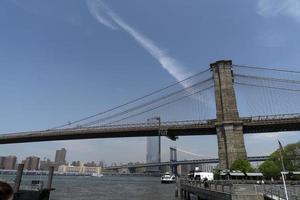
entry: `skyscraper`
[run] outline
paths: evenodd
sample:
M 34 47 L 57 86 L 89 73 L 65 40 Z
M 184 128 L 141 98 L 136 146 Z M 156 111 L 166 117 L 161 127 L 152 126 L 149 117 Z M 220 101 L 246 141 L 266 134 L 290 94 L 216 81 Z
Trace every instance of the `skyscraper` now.
M 40 159 L 39 157 L 31 156 L 29 157 L 27 157 L 26 160 L 23 161 L 24 165 L 24 169 L 27 170 L 37 170 L 39 169 L 39 165 Z
M 15 156 L 8 156 L 4 158 L 3 168 L 6 169 L 10 170 L 15 169 L 17 160 L 17 157 Z
M 159 137 L 147 137 L 147 149 L 146 162 L 149 163 L 156 163 L 160 162 L 159 147 Z M 159 167 L 147 167 L 146 170 L 147 171 L 151 172 L 155 172 L 159 171 Z
M 155 163 L 159 162 L 159 138 L 157 137 L 147 137 L 147 151 L 146 162 L 149 163 Z
M 66 149 L 64 148 L 60 149 L 62 150 L 57 150 L 56 152 L 55 159 L 55 163 L 64 164 L 66 163 Z
M 149 163 L 157 163 L 161 161 L 160 158 L 160 136 L 156 137 L 147 137 L 147 149 L 146 162 Z M 147 123 L 152 125 L 152 126 L 156 125 L 158 128 L 158 134 L 159 132 L 161 120 L 160 117 L 153 117 L 155 118 L 151 118 L 147 119 Z

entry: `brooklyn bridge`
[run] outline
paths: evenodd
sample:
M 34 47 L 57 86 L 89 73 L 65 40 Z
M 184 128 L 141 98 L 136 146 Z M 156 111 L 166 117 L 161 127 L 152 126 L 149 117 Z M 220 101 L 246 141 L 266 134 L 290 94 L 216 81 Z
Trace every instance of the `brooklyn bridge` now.
M 99 113 L 45 130 L 0 134 L 0 144 L 80 139 L 103 138 L 130 137 L 165 136 L 175 141 L 179 136 L 200 135 L 217 135 L 218 145 L 219 167 L 227 170 L 236 159 L 247 159 L 247 155 L 244 142 L 244 134 L 262 133 L 269 134 L 276 132 L 300 131 L 300 106 L 299 102 L 300 92 L 300 71 L 293 71 L 269 67 L 260 67 L 234 64 L 229 60 L 222 60 L 211 64 L 206 70 L 190 76 L 185 79 L 159 89 L 145 95 Z M 152 118 L 156 120 L 146 120 Z

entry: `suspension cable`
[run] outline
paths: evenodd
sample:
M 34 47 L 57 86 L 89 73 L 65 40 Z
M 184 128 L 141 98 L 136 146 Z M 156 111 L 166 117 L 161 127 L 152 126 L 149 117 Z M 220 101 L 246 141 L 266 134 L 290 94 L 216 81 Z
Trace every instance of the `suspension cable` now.
M 236 73 L 234 73 L 234 76 L 242 78 L 250 79 L 263 80 L 278 82 L 288 83 L 299 84 L 300 84 L 300 81 L 298 80 L 285 79 L 277 78 L 266 77 L 258 76 L 245 75 Z
M 291 89 L 279 87 L 268 86 L 253 84 L 243 83 L 239 82 L 235 82 L 235 84 L 249 86 L 263 88 L 274 89 L 288 91 L 296 92 L 300 92 L 300 88 L 299 90 L 297 89 Z
M 102 115 L 120 108 L 131 104 L 146 98 L 170 88 L 175 86 L 183 82 L 191 79 L 195 77 L 205 73 L 209 71 L 211 69 L 206 69 L 206 70 L 199 72 L 184 79 L 180 81 L 178 81 L 160 89 L 153 91 L 143 96 L 129 101 L 125 103 L 111 108 L 95 114 L 93 115 L 88 116 L 74 121 L 51 128 L 52 129 L 58 129 L 75 124 L 95 117 L 98 116 Z
M 200 155 L 195 153 L 180 149 L 181 148 L 176 148 L 178 152 L 179 151 L 183 153 L 186 153 L 187 154 L 196 156 L 200 158 L 206 157 L 209 158 L 214 158 L 216 157 L 212 157 L 207 155 Z
M 245 68 L 255 69 L 262 70 L 276 71 L 281 72 L 291 73 L 295 73 L 300 74 L 300 71 L 292 70 L 287 70 L 274 68 L 264 67 L 253 66 L 247 65 L 243 65 L 233 64 L 232 66 L 236 67 Z
M 171 97 L 186 91 L 188 91 L 197 86 L 203 84 L 212 80 L 212 78 L 210 78 L 203 81 L 199 82 L 198 82 L 184 89 L 178 90 L 174 92 L 156 99 L 144 103 L 128 109 L 111 115 L 94 121 L 94 122 L 98 121 L 96 122 L 106 121 L 113 118 L 118 117 L 122 115 L 124 115 L 136 110 L 140 109 L 144 107 L 146 107 L 150 105 Z
M 137 113 L 134 114 L 117 120 L 103 125 L 110 125 L 127 119 L 141 115 L 145 113 L 147 113 L 157 109 L 165 106 L 179 101 L 196 94 L 207 90 L 212 88 L 214 87 L 213 85 L 206 88 L 193 93 L 189 93 L 189 94 L 177 99 L 170 101 L 167 102 L 163 104 L 159 105 L 155 107 L 153 107 L 144 111 Z M 96 121 L 95 121 L 81 125 L 82 126 L 90 126 L 99 123 L 99 120 L 98 120 Z

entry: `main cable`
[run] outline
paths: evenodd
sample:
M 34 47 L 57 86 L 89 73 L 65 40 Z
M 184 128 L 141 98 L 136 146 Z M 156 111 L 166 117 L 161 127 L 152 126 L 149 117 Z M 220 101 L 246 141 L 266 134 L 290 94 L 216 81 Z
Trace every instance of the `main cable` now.
M 235 73 L 234 72 L 234 76 L 247 79 L 250 79 L 263 80 L 277 82 L 287 83 L 300 84 L 300 80 L 283 79 L 278 78 L 264 77 L 260 76 L 256 76 L 246 75 Z
M 201 92 L 205 91 L 214 87 L 213 85 L 208 87 L 193 93 L 189 93 L 189 94 L 182 97 L 165 103 L 160 105 L 146 110 L 141 112 L 137 113 L 134 114 L 120 119 L 103 125 L 103 126 L 108 125 L 110 125 L 127 119 L 138 116 L 145 113 L 150 112 L 164 106 L 177 102 L 191 96 Z M 85 127 L 86 126 L 90 126 L 96 124 L 92 122 L 90 123 L 89 123 L 81 125 L 81 126 Z M 98 124 L 98 121 L 97 122 Z
M 300 88 L 299 90 L 295 89 L 291 89 L 279 87 L 268 86 L 262 85 L 252 84 L 237 82 L 235 82 L 235 84 L 240 85 L 249 86 L 263 88 L 273 89 L 287 91 L 296 92 L 300 92 Z
M 111 108 L 87 117 L 82 118 L 78 120 L 77 120 L 51 128 L 52 129 L 58 129 L 75 124 L 80 122 L 85 121 L 92 118 L 102 115 L 120 108 L 131 104 L 146 98 L 155 94 L 159 93 L 163 91 L 179 84 L 183 82 L 191 79 L 195 77 L 205 73 L 209 71 L 211 69 L 206 69 L 206 70 L 199 72 L 184 79 L 180 81 L 178 81 L 162 88 L 149 93 L 143 96 L 129 101 L 125 103 Z
M 146 107 L 150 105 L 160 101 L 171 97 L 186 91 L 188 91 L 199 85 L 203 84 L 212 80 L 212 78 L 210 78 L 196 83 L 186 88 L 179 90 L 178 90 L 174 92 L 156 99 L 150 100 L 152 101 L 146 102 L 144 103 L 128 109 L 111 115 L 94 121 L 87 123 L 88 124 L 94 124 L 109 120 L 109 119 L 113 119 L 113 118 L 121 116 L 126 114 L 144 107 Z
M 136 110 L 140 109 L 141 108 L 146 107 L 150 105 L 158 102 L 162 100 L 167 99 L 171 97 L 186 91 L 190 91 L 191 90 L 195 87 L 199 85 L 203 84 L 213 79 L 211 78 L 200 82 L 198 82 L 184 89 L 178 90 L 172 93 L 161 97 L 142 104 L 136 106 L 127 110 L 122 111 L 114 114 L 97 120 L 87 123 L 88 124 L 94 124 L 109 120 L 110 119 L 124 115 Z
M 271 68 L 267 67 L 260 67 L 256 66 L 244 65 L 233 64 L 232 66 L 234 67 L 247 68 L 253 69 L 266 70 L 275 71 L 282 72 L 291 73 L 295 73 L 300 74 L 300 71 L 292 70 L 277 69 L 272 67 Z

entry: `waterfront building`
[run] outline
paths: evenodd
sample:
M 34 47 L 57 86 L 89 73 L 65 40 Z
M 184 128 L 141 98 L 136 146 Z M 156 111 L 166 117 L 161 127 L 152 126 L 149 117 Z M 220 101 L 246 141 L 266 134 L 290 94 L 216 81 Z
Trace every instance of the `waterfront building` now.
M 16 168 L 17 158 L 16 156 L 1 156 L 0 159 L 0 169 L 3 169 L 12 170 Z
M 99 161 L 99 162 L 98 166 L 103 168 L 104 166 L 104 161 Z
M 31 156 L 29 157 L 27 157 L 23 162 L 25 171 L 26 170 L 37 170 L 39 169 L 39 165 L 40 159 L 39 157 Z
M 74 161 L 70 164 L 73 166 L 80 166 L 81 162 L 79 161 Z
M 40 170 L 45 171 L 49 170 L 50 169 L 48 168 L 53 166 L 56 172 L 58 169 L 59 164 L 55 163 L 49 159 L 45 160 L 47 161 L 40 161 Z
M 96 167 L 98 165 L 93 161 L 91 162 L 85 163 L 84 166 L 89 167 Z
M 59 150 L 56 150 L 55 161 L 55 163 L 64 164 L 66 163 L 66 154 L 67 152 L 65 148 L 63 148 Z
M 100 174 L 102 172 L 102 168 L 100 167 L 90 167 L 84 166 L 81 162 L 79 166 L 75 166 L 68 164 L 70 165 L 60 165 L 58 168 L 58 172 L 61 173 L 77 173 L 82 174 L 80 173 L 84 174 L 85 173 L 90 174 L 95 173 Z

